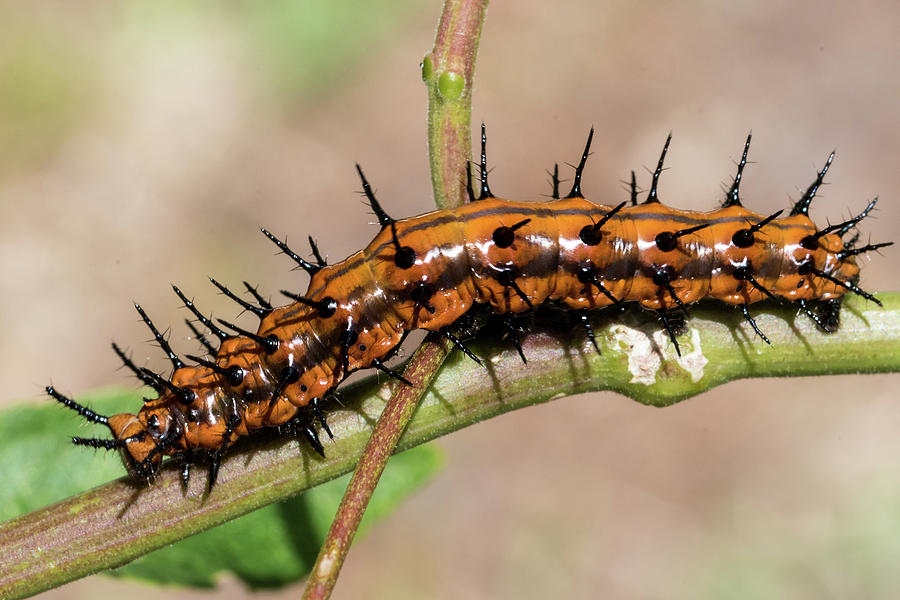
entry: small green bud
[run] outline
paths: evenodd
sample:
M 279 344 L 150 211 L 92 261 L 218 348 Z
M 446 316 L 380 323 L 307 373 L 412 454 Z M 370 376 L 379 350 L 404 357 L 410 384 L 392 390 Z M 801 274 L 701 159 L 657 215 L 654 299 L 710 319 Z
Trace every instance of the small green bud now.
M 426 55 L 420 65 L 423 80 L 427 82 L 432 76 L 433 72 L 433 63 L 432 59 L 430 55 Z
M 452 71 L 445 71 L 438 77 L 438 91 L 444 99 L 451 100 L 458 99 L 462 94 L 464 89 L 465 83 L 463 76 L 456 72 Z

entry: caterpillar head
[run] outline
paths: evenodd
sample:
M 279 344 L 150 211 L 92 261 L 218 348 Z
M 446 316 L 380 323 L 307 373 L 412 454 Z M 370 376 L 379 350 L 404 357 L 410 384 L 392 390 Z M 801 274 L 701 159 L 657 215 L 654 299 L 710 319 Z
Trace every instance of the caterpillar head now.
M 112 432 L 127 470 L 134 478 L 147 479 L 152 478 L 158 470 L 169 438 L 167 420 L 161 420 L 156 414 L 146 415 L 144 409 L 137 415 L 125 413 L 109 416 L 108 425 Z M 165 426 L 160 425 L 164 422 Z
M 179 427 L 167 417 L 163 407 L 146 407 L 137 415 L 126 413 L 109 416 L 101 415 L 65 396 L 56 391 L 51 385 L 45 389 L 49 395 L 67 407 L 77 412 L 90 422 L 106 425 L 113 435 L 113 439 L 72 437 L 73 444 L 109 450 L 119 450 L 127 470 L 133 477 L 146 480 L 152 478 L 158 470 L 163 456 L 179 434 Z

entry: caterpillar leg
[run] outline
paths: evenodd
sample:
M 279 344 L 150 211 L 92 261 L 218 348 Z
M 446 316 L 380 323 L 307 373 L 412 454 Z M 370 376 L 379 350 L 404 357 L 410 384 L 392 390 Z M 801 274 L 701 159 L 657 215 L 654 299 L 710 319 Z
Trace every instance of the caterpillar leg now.
M 278 428 L 279 433 L 284 433 L 294 436 L 302 435 L 316 453 L 325 458 L 324 448 L 317 434 L 310 421 L 308 413 L 301 412 Z
M 797 302 L 803 312 L 825 333 L 834 333 L 838 328 L 841 303 L 840 299 L 834 299 L 826 301 L 820 302 L 801 300 Z
M 527 333 L 528 329 L 523 325 L 511 314 L 504 314 L 502 322 L 503 326 L 503 330 L 502 339 L 509 339 L 514 346 L 524 364 L 528 364 L 525 356 L 521 345 L 520 338 L 521 334 Z
M 803 299 L 799 299 L 797 303 L 800 307 L 801 311 L 805 313 L 821 330 L 827 333 L 831 332 L 823 320 L 812 309 L 810 303 Z
M 180 475 L 183 489 L 183 493 L 187 494 L 191 472 L 191 468 L 193 464 L 189 453 L 185 453 L 178 456 L 178 459 L 182 461 L 181 471 Z
M 313 398 L 310 404 L 312 410 L 324 430 L 333 441 L 334 436 L 327 423 L 325 415 L 321 408 L 320 402 L 320 398 Z

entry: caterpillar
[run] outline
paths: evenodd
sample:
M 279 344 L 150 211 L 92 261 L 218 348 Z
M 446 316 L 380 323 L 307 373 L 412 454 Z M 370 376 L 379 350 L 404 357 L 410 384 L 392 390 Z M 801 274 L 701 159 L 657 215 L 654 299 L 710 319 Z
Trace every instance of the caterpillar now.
M 839 326 L 840 299 L 849 291 L 881 305 L 878 299 L 858 286 L 857 255 L 889 246 L 892 242 L 856 246 L 858 234 L 843 240 L 874 209 L 876 197 L 857 216 L 819 230 L 807 212 L 833 161 L 833 152 L 789 214 L 758 215 L 741 205 L 740 187 L 752 137 L 748 135 L 731 185 L 719 209 L 706 213 L 673 209 L 660 203 L 658 186 L 671 136 L 666 139 L 645 199 L 640 203 L 633 171 L 630 198 L 614 206 L 594 204 L 582 195 L 582 178 L 594 133 L 591 128 L 568 194 L 561 198 L 558 165 L 552 173 L 553 198 L 546 202 L 518 202 L 495 197 L 488 184 L 485 125 L 481 125 L 480 192 L 475 194 L 471 162 L 466 171 L 468 203 L 452 210 L 439 210 L 398 221 L 386 214 L 358 164 L 363 192 L 380 225 L 380 232 L 364 249 L 337 263 L 328 265 L 310 236 L 313 263 L 301 257 L 265 228 L 261 232 L 312 277 L 305 295 L 282 291 L 293 303 L 275 308 L 251 284 L 243 283 L 254 302 L 243 299 L 216 280 L 210 280 L 222 292 L 261 320 L 255 332 L 205 315 L 176 285 L 172 289 L 197 320 L 185 322 L 208 351 L 207 357 L 184 355 L 193 365 L 181 359 L 139 304 L 136 309 L 174 368 L 170 378 L 137 366 L 114 342 L 112 348 L 135 377 L 158 393 L 133 414 L 100 415 L 48 385 L 46 393 L 90 422 L 109 427 L 112 438 L 72 438 L 76 445 L 120 451 L 129 474 L 139 481 L 151 481 L 166 456 L 180 461 L 185 486 L 193 464 L 208 462 L 210 490 L 226 450 L 242 437 L 266 428 L 304 437 L 318 454 L 325 455 L 316 425 L 333 438 L 325 413 L 326 397 L 352 372 L 373 367 L 406 384 L 403 375 L 385 364 L 412 329 L 440 332 L 471 359 L 480 362 L 451 329 L 475 305 L 488 305 L 501 319 L 524 362 L 514 317 L 550 302 L 572 311 L 594 349 L 599 350 L 588 311 L 633 303 L 655 313 L 679 356 L 678 323 L 690 304 L 708 298 L 737 308 L 762 342 L 771 343 L 750 313 L 750 305 L 765 299 L 793 303 L 823 331 L 832 332 Z

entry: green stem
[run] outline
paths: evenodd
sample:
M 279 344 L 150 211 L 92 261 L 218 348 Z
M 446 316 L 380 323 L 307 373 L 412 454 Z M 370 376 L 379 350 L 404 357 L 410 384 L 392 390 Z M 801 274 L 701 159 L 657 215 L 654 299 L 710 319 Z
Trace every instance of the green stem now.
M 428 145 L 434 197 L 438 208 L 453 208 L 466 202 L 466 167 L 471 155 L 471 102 L 475 63 L 481 31 L 489 0 L 446 0 L 436 34 L 434 49 L 423 58 L 422 75 L 428 89 Z
M 444 363 L 396 447 L 400 451 L 502 413 L 584 391 L 616 390 L 644 404 L 666 406 L 734 379 L 769 376 L 900 372 L 900 293 L 878 294 L 885 308 L 851 297 L 842 311 L 841 330 L 829 336 L 818 332 L 793 306 L 753 305 L 754 313 L 773 346 L 767 346 L 733 313 L 714 302 L 693 307 L 687 333 L 679 337 L 684 356 L 679 361 L 652 318 L 638 311 L 612 316 L 608 310 L 595 316 L 594 326 L 603 355 L 596 354 L 579 331 L 573 331 L 566 314 L 554 315 L 556 326 L 540 318 L 531 334 L 522 339 L 529 366 L 524 370 L 515 351 L 504 343 L 484 339 L 471 347 L 486 360 L 487 371 L 456 351 Z M 298 450 L 294 440 L 277 439 L 240 449 L 223 464 L 219 482 L 209 497 L 203 497 L 200 477 L 186 497 L 182 492 L 177 468 L 164 468 L 152 486 L 138 489 L 124 478 L 0 525 L 0 598 L 17 598 L 37 593 L 101 570 L 121 565 L 146 553 L 295 494 L 352 470 L 396 382 L 379 385 L 372 378 L 342 390 L 344 406 L 329 417 L 337 439 L 329 445 L 326 460 Z M 662 340 L 663 357 L 654 341 Z

